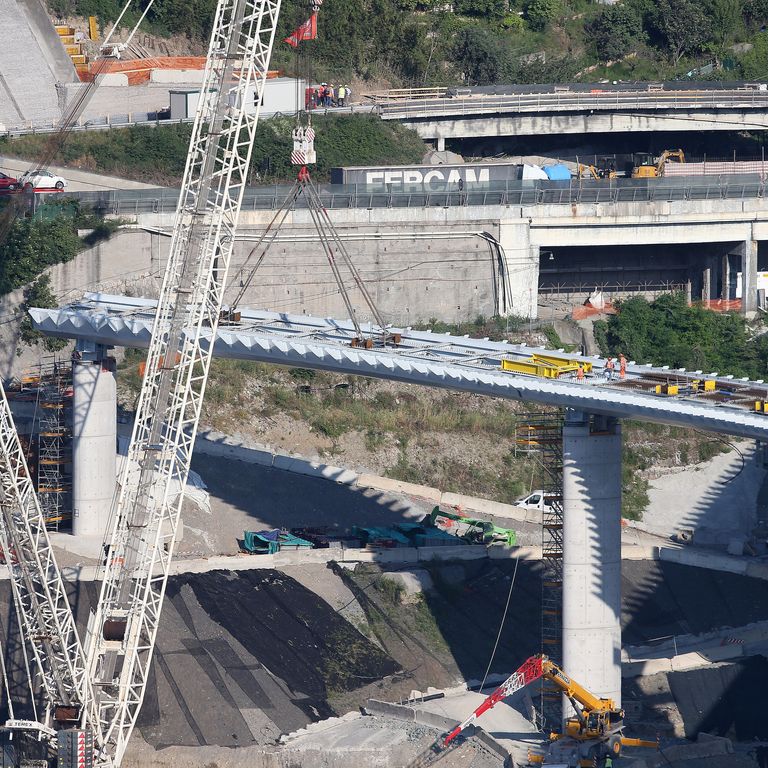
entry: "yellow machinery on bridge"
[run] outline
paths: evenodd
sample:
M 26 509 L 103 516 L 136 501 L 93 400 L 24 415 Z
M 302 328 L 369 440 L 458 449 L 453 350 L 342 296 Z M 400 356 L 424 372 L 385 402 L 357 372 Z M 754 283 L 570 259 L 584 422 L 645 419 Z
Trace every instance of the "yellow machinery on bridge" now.
M 623 747 L 658 747 L 658 742 L 624 737 L 623 732 L 625 712 L 611 699 L 597 697 L 580 684 L 571 678 L 545 655 L 537 655 L 530 658 L 498 688 L 465 720 L 444 737 L 438 749 L 446 748 L 470 725 L 499 702 L 541 678 L 549 679 L 559 687 L 572 704 L 575 714 L 565 720 L 563 732 L 550 734 L 550 742 L 546 751 L 540 754 L 529 754 L 529 760 L 532 764 L 555 765 L 565 768 L 593 768 L 604 765 L 607 757 L 616 757 L 620 755 Z
M 501 370 L 546 378 L 558 378 L 564 375 L 572 375 L 576 373 L 580 363 L 585 374 L 592 372 L 592 363 L 588 361 L 582 361 L 550 355 L 533 354 L 528 358 L 504 358 L 501 362 Z
M 666 150 L 654 161 L 652 155 L 645 153 L 636 153 L 631 174 L 631 178 L 655 178 L 664 175 L 664 166 L 669 160 L 674 159 L 681 163 L 685 163 L 685 155 L 682 149 Z

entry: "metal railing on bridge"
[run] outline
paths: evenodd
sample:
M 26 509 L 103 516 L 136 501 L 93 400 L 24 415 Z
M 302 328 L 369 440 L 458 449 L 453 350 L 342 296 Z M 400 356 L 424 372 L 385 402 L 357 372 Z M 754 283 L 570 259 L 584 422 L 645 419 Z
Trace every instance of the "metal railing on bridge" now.
M 768 107 L 768 90 L 746 87 L 732 90 L 671 91 L 659 90 L 637 91 L 559 91 L 551 93 L 522 93 L 498 95 L 481 94 L 463 95 L 457 97 L 411 98 L 399 96 L 388 101 L 380 98 L 376 103 L 378 112 L 383 119 L 402 119 L 465 115 L 470 116 L 493 113 L 581 111 L 590 110 L 608 111 L 740 108 L 751 109 Z
M 469 184 L 461 191 L 454 185 L 440 185 L 430 190 L 402 187 L 374 188 L 364 185 L 320 185 L 319 192 L 323 205 L 329 209 L 351 209 L 492 206 L 532 206 L 539 205 L 635 203 L 762 198 L 766 196 L 766 182 L 758 174 L 741 176 L 731 175 L 719 177 L 676 177 L 672 179 L 622 179 L 606 182 L 575 180 L 568 182 L 522 181 L 493 182 L 475 185 Z M 166 188 L 143 190 L 119 190 L 74 193 L 70 195 L 106 213 L 120 216 L 174 212 L 178 201 L 178 190 Z M 281 206 L 290 189 L 288 185 L 249 187 L 244 196 L 243 210 L 275 210 Z M 294 206 L 300 209 L 305 207 L 304 197 L 299 197 Z

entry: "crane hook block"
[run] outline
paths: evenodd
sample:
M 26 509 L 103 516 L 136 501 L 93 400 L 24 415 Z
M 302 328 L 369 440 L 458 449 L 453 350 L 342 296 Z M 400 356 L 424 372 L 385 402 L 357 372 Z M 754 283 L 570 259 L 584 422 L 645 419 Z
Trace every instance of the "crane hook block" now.
M 299 125 L 292 131 L 293 146 L 293 150 L 291 154 L 291 164 L 302 166 L 316 163 L 316 153 L 314 147 L 315 132 L 311 126 L 303 126 Z

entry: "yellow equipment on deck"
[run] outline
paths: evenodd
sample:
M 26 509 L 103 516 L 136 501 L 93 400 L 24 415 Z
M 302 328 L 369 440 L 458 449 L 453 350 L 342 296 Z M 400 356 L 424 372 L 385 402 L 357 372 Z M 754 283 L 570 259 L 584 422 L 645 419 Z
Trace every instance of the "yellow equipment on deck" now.
M 533 354 L 528 358 L 522 358 L 502 359 L 501 364 L 502 370 L 534 376 L 555 379 L 563 375 L 577 373 L 580 363 L 585 374 L 592 372 L 592 363 L 588 361 L 582 361 L 550 355 Z

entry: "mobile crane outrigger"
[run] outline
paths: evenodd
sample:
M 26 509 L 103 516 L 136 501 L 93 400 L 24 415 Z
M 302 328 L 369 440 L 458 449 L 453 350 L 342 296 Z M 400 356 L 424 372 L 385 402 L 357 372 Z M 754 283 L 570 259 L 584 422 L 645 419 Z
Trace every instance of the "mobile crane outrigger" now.
M 611 699 L 597 697 L 569 676 L 545 655 L 537 655 L 531 657 L 500 686 L 481 703 L 470 716 L 448 733 L 437 746 L 441 748 L 447 747 L 470 725 L 499 702 L 541 678 L 547 678 L 556 684 L 571 703 L 576 714 L 565 719 L 563 733 L 550 733 L 550 744 L 545 754 L 529 755 L 530 763 L 562 768 L 593 768 L 604 764 L 606 756 L 619 757 L 623 747 L 659 747 L 657 742 L 625 737 L 623 733 L 625 712 Z

